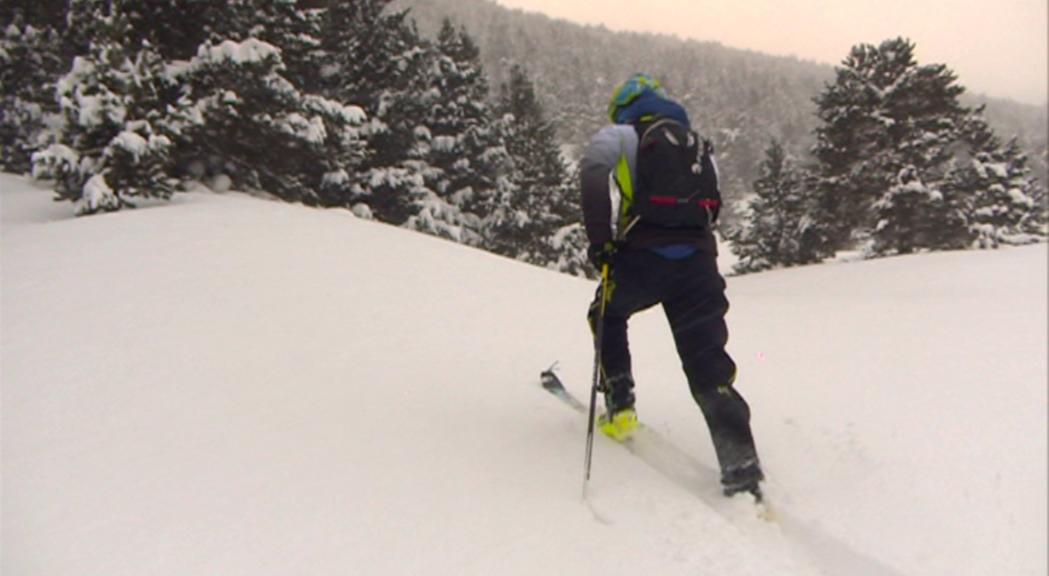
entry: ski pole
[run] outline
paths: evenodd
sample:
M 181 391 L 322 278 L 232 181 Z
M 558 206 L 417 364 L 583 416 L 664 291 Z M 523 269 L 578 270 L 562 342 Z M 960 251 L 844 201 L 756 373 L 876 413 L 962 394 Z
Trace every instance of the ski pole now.
M 585 463 L 585 471 L 583 487 L 583 495 L 585 499 L 591 468 L 595 422 L 596 398 L 600 385 L 601 361 L 603 338 L 603 329 L 605 309 L 609 294 L 608 280 L 609 268 L 608 263 L 603 263 L 601 274 L 601 298 L 598 315 L 594 325 L 595 335 L 595 356 L 592 385 L 590 398 Z

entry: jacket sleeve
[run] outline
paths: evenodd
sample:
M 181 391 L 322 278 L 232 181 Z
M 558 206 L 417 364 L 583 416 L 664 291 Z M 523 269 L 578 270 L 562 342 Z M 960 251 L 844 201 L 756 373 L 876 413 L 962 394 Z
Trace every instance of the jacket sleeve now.
M 619 194 L 610 185 L 611 176 L 624 152 L 623 132 L 620 126 L 606 126 L 594 135 L 580 160 L 581 198 L 584 224 L 589 242 L 593 245 L 601 245 L 613 239 L 613 220 L 616 216 L 613 209 L 612 193 Z

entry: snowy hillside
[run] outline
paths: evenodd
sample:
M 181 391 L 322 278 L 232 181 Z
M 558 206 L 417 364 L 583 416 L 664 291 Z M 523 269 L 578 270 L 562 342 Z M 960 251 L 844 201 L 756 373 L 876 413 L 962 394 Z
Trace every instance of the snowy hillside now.
M 767 468 L 777 521 L 761 522 L 746 501 L 720 498 L 710 441 L 684 381 L 662 313 L 648 312 L 631 323 L 640 419 L 679 449 L 657 468 L 599 437 L 588 500 L 580 500 L 585 421 L 538 387 L 538 373 L 557 360 L 565 384 L 580 397 L 588 393 L 591 353 L 584 315 L 594 284 L 352 216 L 228 194 L 183 194 L 167 205 L 73 220 L 44 190 L 18 177 L 1 175 L 2 572 L 11 575 L 104 574 L 384 574 L 1023 575 L 1046 574 L 1047 332 L 1046 245 L 990 252 L 947 253 L 765 273 L 729 279 L 731 351 L 740 365 L 740 386 L 753 408 L 755 434 Z

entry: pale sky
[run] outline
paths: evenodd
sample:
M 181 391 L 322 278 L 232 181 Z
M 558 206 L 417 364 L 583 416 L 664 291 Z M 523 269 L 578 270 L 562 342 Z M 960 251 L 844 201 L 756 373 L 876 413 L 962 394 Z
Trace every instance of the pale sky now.
M 1047 0 L 636 0 L 495 0 L 500 4 L 587 24 L 602 24 L 611 29 L 665 33 L 778 55 L 787 55 L 835 65 L 842 61 L 855 43 L 877 44 L 888 38 L 904 35 L 916 43 L 919 64 L 945 63 L 971 93 L 1010 98 L 1030 104 L 1046 105 L 1049 61 Z

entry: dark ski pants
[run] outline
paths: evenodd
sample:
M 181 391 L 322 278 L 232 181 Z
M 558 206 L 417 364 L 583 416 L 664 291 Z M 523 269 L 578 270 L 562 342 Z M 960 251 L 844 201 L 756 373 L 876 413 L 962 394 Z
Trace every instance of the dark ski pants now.
M 610 275 L 610 296 L 605 308 L 602 348 L 602 377 L 615 403 L 621 406 L 633 404 L 633 381 L 626 325 L 633 314 L 661 304 L 668 320 L 692 395 L 705 417 L 722 471 L 730 470 L 758 462 L 750 424 L 750 410 L 744 398 L 733 388 L 737 367 L 725 350 L 728 334 L 724 317 L 729 305 L 724 293 L 725 282 L 718 270 L 715 256 L 698 252 L 683 259 L 669 259 L 646 249 L 627 249 L 617 253 Z M 600 310 L 601 287 L 588 313 L 593 331 Z

